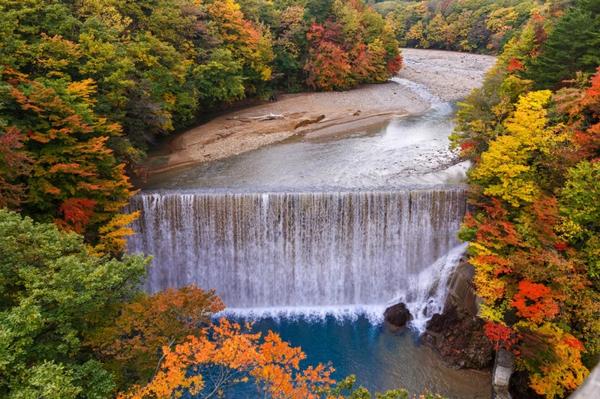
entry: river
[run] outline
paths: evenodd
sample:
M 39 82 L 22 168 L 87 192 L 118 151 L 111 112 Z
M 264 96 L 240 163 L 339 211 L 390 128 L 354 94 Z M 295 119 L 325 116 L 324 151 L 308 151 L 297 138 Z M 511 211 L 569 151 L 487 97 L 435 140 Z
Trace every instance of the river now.
M 469 164 L 456 162 L 456 154 L 448 149 L 454 106 L 434 96 L 421 84 L 398 78 L 396 84 L 417 94 L 432 105 L 428 112 L 353 129 L 342 134 L 296 137 L 232 157 L 158 175 L 132 200 L 131 209 L 143 213 L 134 226 L 138 233 L 129 240 L 129 250 L 155 256 L 145 287 L 150 292 L 193 283 L 203 288 L 214 288 L 228 307 L 226 316 L 256 321 L 255 328 L 261 331 L 272 329 L 294 345 L 301 345 L 311 363 L 333 361 L 338 378 L 355 373 L 359 384 L 374 390 L 404 387 L 414 394 L 427 390 L 455 398 L 488 398 L 490 393 L 490 373 L 448 369 L 433 351 L 419 344 L 418 337 L 431 315 L 442 310 L 449 278 L 465 249 L 456 236 L 466 208 L 465 174 Z M 406 302 L 414 317 L 409 331 L 391 332 L 381 321 L 384 307 L 399 301 Z M 240 388 L 227 397 L 248 397 L 248 393 Z

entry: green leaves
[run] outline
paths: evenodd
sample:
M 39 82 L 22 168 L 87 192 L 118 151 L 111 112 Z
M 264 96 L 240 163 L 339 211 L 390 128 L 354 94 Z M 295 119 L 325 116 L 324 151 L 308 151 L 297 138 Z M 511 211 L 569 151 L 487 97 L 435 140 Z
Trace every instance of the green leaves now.
M 140 257 L 126 257 L 121 260 L 97 257 L 90 254 L 81 236 L 59 231 L 53 224 L 36 224 L 32 220 L 4 210 L 0 210 L 0 303 L 0 373 L 5 377 L 0 383 L 0 394 L 15 398 L 46 397 L 50 398 L 105 397 L 113 388 L 112 376 L 94 361 L 82 345 L 82 339 L 104 319 L 109 321 L 115 304 L 133 295 L 144 273 L 147 261 Z
M 564 80 L 574 77 L 576 71 L 582 71 L 592 74 L 600 63 L 600 14 L 591 11 L 583 7 L 575 7 L 567 12 L 555 25 L 542 47 L 540 56 L 531 61 L 526 76 L 535 81 L 538 88 L 555 88 Z

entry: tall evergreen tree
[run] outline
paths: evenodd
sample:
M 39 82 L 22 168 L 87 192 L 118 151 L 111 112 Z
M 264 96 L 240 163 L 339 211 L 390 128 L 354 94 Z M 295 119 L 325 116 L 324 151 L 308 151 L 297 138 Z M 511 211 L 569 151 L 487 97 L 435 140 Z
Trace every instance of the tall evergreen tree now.
M 564 80 L 574 76 L 575 72 L 580 71 L 592 74 L 600 63 L 600 16 L 598 2 L 590 1 L 581 1 L 576 6 L 565 13 L 556 24 L 542 47 L 540 56 L 533 59 L 526 73 L 527 77 L 535 81 L 537 88 L 555 88 Z

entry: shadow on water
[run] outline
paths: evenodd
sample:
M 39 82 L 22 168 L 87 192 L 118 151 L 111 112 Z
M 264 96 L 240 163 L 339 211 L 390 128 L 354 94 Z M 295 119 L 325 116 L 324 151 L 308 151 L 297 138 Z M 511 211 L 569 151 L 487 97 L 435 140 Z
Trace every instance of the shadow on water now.
M 301 318 L 293 319 L 261 319 L 254 324 L 254 330 L 266 333 L 270 330 L 279 333 L 284 340 L 295 346 L 301 346 L 308 358 L 301 364 L 305 366 L 331 362 L 335 368 L 334 379 L 341 379 L 353 373 L 357 378 L 357 384 L 376 392 L 403 387 L 413 394 L 423 393 L 427 391 L 441 394 L 452 399 L 486 399 L 490 397 L 490 373 L 481 371 L 457 370 L 447 367 L 431 349 L 420 344 L 416 333 L 410 330 L 394 331 L 382 324 L 373 324 L 366 318 L 360 316 L 354 319 L 339 319 L 328 317 L 318 320 Z M 256 392 L 253 386 L 237 386 L 227 391 L 226 397 L 236 399 L 255 397 Z

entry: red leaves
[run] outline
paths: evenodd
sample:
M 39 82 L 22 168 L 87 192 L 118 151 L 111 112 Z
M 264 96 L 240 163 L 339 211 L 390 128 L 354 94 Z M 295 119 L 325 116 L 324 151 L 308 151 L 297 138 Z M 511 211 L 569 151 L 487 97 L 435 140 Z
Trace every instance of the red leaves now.
M 26 138 L 18 129 L 11 127 L 0 133 L 0 207 L 19 207 L 23 199 L 25 191 L 25 186 L 17 179 L 29 172 L 31 160 L 23 150 L 24 142 Z
M 584 347 L 582 343 L 576 338 L 568 334 L 567 333 L 563 339 L 564 343 L 571 347 L 572 348 L 582 351 L 584 350 Z
M 75 81 L 67 85 L 65 81 L 56 81 L 51 85 L 44 81 L 30 79 L 25 75 L 6 69 L 0 69 L 0 79 L 9 84 L 6 97 L 7 107 L 19 110 L 18 116 L 8 116 L 8 134 L 2 134 L 0 141 L 0 195 L 14 202 L 22 202 L 23 212 L 45 218 L 51 217 L 61 227 L 81 233 L 93 233 L 85 236 L 98 239 L 98 231 L 91 231 L 112 219 L 114 214 L 123 208 L 131 195 L 129 182 L 124 170 L 118 163 L 107 143 L 110 137 L 121 133 L 119 126 L 96 114 L 92 108 L 94 88 L 92 80 Z M 7 187 L 17 188 L 27 182 L 26 198 L 17 200 L 7 194 L 2 178 L 12 185 Z M 27 167 L 16 174 L 18 162 L 25 163 Z M 22 136 L 21 132 L 27 132 L 27 137 Z
M 322 25 L 314 24 L 307 36 L 313 42 L 312 47 L 309 51 L 309 57 L 304 68 L 308 75 L 306 84 L 314 89 L 323 90 L 337 90 L 349 87 L 351 83 L 350 79 L 351 67 L 347 53 L 337 44 L 327 39 L 336 35 L 333 33 L 327 32 Z
M 554 244 L 554 248 L 558 251 L 560 252 L 564 251 L 569 247 L 568 243 L 567 243 L 563 241 L 559 241 Z
M 387 70 L 390 75 L 394 75 L 400 71 L 403 65 L 403 59 L 401 55 L 399 55 L 387 61 Z
M 507 71 L 509 72 L 522 71 L 525 69 L 524 64 L 519 60 L 515 58 L 512 58 L 509 62 L 507 67 Z
M 63 217 L 59 224 L 72 230 L 78 233 L 82 233 L 89 222 L 94 212 L 94 208 L 96 205 L 96 201 L 94 200 L 82 198 L 71 198 L 64 201 L 61 205 L 59 210 Z
M 460 146 L 462 154 L 466 156 L 471 150 L 475 148 L 475 143 L 471 141 L 467 140 L 461 142 Z
M 519 282 L 518 287 L 519 290 L 511 302 L 511 305 L 516 308 L 519 316 L 529 319 L 535 323 L 540 323 L 546 319 L 551 319 L 558 314 L 559 310 L 558 304 L 554 301 L 551 289 L 542 284 L 535 283 L 525 280 Z
M 517 343 L 517 338 L 515 333 L 511 328 L 499 323 L 487 321 L 484 326 L 484 332 L 486 336 L 494 345 L 496 351 L 502 348 L 509 350 Z
M 600 67 L 598 67 L 596 73 L 592 77 L 590 81 L 591 85 L 585 92 L 585 96 L 583 101 L 582 101 L 584 105 L 598 104 L 600 101 Z

